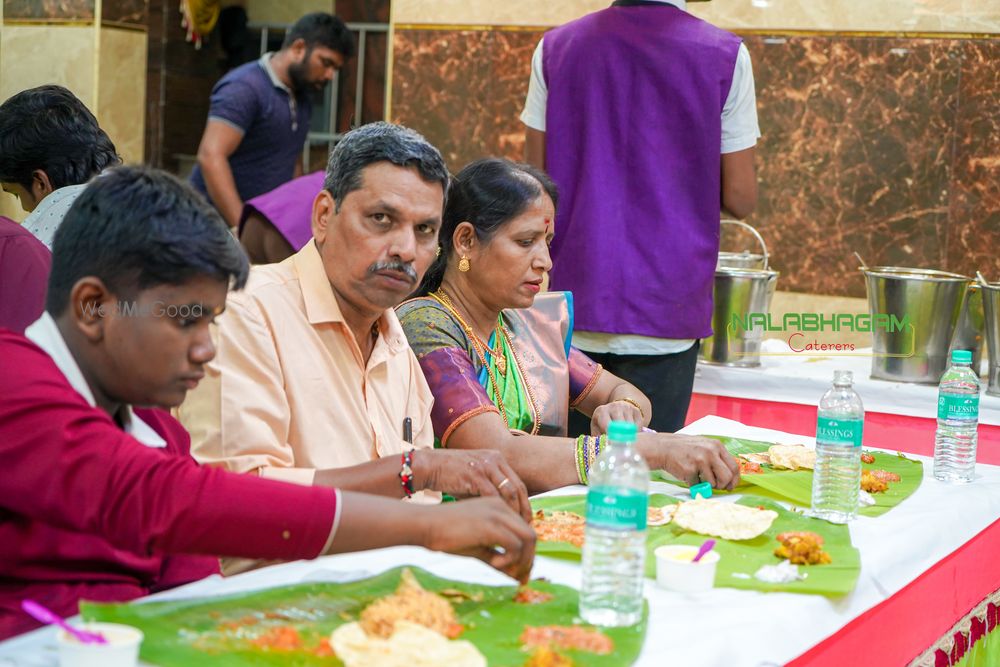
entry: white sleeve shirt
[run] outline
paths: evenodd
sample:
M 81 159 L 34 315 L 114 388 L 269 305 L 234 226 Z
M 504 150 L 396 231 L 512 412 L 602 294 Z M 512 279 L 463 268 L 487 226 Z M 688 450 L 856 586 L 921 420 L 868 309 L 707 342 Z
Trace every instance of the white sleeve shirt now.
M 733 81 L 721 115 L 722 123 L 722 139 L 720 153 L 725 154 L 744 150 L 755 146 L 760 134 L 758 122 L 752 65 L 749 52 L 741 42 L 734 70 Z M 519 118 L 528 127 L 544 132 L 546 128 L 547 85 L 544 79 L 542 60 L 544 38 L 538 44 L 533 54 L 530 81 L 524 109 Z

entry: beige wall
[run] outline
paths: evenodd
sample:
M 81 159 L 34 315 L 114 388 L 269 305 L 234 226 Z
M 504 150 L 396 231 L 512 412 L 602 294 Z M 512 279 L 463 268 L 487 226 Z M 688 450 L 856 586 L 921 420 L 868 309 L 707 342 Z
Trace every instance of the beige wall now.
M 834 31 L 989 33 L 1000 33 L 1000 3 L 995 0 L 713 0 L 709 2 L 693 2 L 688 5 L 691 12 L 724 28 L 737 29 Z M 609 0 L 465 0 L 392 0 L 393 21 L 398 24 L 434 24 L 543 26 L 558 25 L 609 5 Z
M 126 163 L 141 163 L 144 158 L 144 138 L 147 38 L 144 31 L 85 25 L 26 23 L 2 24 L 0 32 L 0 102 L 23 90 L 45 84 L 57 84 L 67 87 L 95 114 L 101 127 L 108 133 Z M 13 196 L 0 193 L 0 214 L 19 221 L 26 216 Z
M 146 32 L 103 27 L 100 34 L 97 87 L 97 117 L 100 125 L 107 132 L 125 163 L 142 163 L 144 156 L 144 138 L 147 43 Z

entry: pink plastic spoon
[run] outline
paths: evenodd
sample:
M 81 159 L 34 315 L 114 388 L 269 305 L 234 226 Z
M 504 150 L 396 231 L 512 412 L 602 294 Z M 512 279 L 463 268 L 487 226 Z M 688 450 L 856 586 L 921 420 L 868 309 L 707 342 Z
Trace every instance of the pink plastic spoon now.
M 696 555 L 692 560 L 692 562 L 697 562 L 710 551 L 715 547 L 716 541 L 713 539 L 709 539 L 701 545 Z
M 101 634 L 87 631 L 76 628 L 70 625 L 62 618 L 50 610 L 36 602 L 27 599 L 22 601 L 21 607 L 28 614 L 40 622 L 46 624 L 53 624 L 61 628 L 81 642 L 85 644 L 107 644 L 106 638 Z

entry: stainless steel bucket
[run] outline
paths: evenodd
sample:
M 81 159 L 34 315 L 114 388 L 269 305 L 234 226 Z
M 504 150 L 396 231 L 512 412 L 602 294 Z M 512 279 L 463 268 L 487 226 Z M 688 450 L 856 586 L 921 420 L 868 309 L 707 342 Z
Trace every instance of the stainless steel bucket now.
M 978 283 L 974 282 L 969 285 L 948 354 L 949 359 L 953 350 L 966 350 L 972 352 L 972 368 L 978 375 L 980 371 L 985 339 L 985 320 L 982 288 Z
M 980 283 L 985 314 L 986 341 L 989 358 L 988 383 L 986 393 L 995 396 L 1000 396 L 1000 283 L 994 283 L 984 284 Z
M 768 258 L 766 246 L 761 236 L 754 227 L 741 221 L 735 220 L 721 220 L 721 225 L 734 225 L 742 227 L 751 232 L 756 238 L 763 250 L 763 254 L 751 253 L 748 249 L 741 252 L 733 252 L 719 251 L 717 263 L 717 268 L 725 267 L 736 268 L 766 269 L 768 265 Z
M 762 255 L 746 253 L 721 253 L 715 275 L 713 294 L 713 335 L 703 340 L 700 353 L 703 361 L 714 364 L 744 367 L 755 367 L 760 365 L 760 344 L 764 337 L 764 323 L 745 329 L 741 326 L 733 326 L 733 314 L 745 322 L 749 313 L 768 313 L 779 273 L 768 269 L 768 254 L 766 245 L 758 232 L 751 226 L 741 222 L 724 220 L 723 223 L 734 223 L 748 228 L 758 240 L 762 249 Z M 723 265 L 723 254 L 742 258 L 760 258 L 746 262 L 760 266 Z
M 937 384 L 948 365 L 948 352 L 962 309 L 970 277 L 940 271 L 897 267 L 871 267 L 861 270 L 865 276 L 870 313 L 872 317 L 873 356 L 871 378 L 895 381 Z M 894 317 L 899 326 L 894 330 L 877 324 L 885 316 Z

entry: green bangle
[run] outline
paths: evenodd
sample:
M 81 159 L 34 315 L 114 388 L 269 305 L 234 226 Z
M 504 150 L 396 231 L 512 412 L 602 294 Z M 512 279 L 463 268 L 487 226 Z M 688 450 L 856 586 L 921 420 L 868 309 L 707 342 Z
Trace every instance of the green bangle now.
M 588 481 L 587 468 L 586 463 L 588 454 L 587 449 L 587 437 L 582 435 L 576 439 L 576 460 L 578 480 L 580 484 L 587 485 Z

